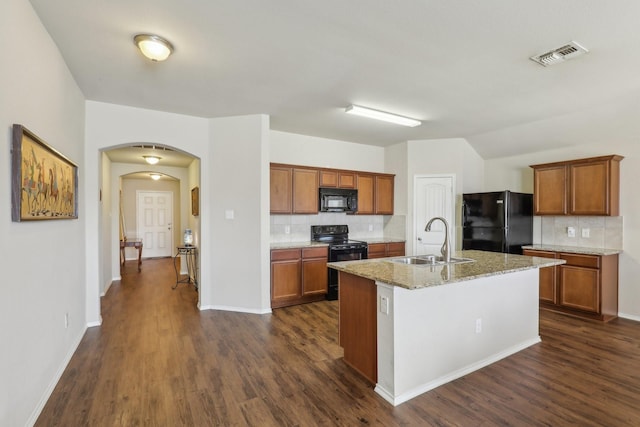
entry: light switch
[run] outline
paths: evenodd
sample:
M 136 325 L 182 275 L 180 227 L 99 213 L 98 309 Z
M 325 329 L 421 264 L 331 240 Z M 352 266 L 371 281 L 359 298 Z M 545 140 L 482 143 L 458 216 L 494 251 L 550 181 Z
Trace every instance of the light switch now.
M 575 231 L 575 227 L 567 227 L 567 233 L 568 237 L 574 237 L 576 236 Z
M 225 219 L 232 220 L 234 219 L 234 210 L 230 209 L 229 210 L 225 210 Z

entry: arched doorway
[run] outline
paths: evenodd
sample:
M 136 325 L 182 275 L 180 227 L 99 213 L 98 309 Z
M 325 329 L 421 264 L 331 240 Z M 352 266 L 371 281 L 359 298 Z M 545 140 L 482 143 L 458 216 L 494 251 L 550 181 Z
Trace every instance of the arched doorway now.
M 123 230 L 121 210 L 123 191 L 130 192 L 132 188 L 153 189 L 148 185 L 153 182 L 152 174 L 160 175 L 159 183 L 174 183 L 159 186 L 166 189 L 176 188 L 172 192 L 175 198 L 170 248 L 173 255 L 175 243 L 179 242 L 184 229 L 190 228 L 195 236 L 194 243 L 198 247 L 200 239 L 200 221 L 198 212 L 192 210 L 191 190 L 200 187 L 200 158 L 175 148 L 158 144 L 144 143 L 132 143 L 109 147 L 100 151 L 101 160 L 100 185 L 100 198 L 101 203 L 99 215 L 100 231 L 99 241 L 100 275 L 103 284 L 100 290 L 101 295 L 105 294 L 112 281 L 120 279 L 120 239 L 125 236 L 129 238 L 140 231 L 132 225 L 130 213 L 128 222 Z M 145 157 L 152 155 L 160 159 L 154 164 L 150 164 Z M 133 185 L 122 185 L 126 180 L 139 181 Z M 132 194 L 123 195 L 130 199 Z

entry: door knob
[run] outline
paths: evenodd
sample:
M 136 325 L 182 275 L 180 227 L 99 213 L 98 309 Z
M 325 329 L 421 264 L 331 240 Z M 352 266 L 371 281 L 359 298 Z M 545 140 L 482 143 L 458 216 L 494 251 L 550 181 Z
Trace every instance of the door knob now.
M 420 237 L 418 237 L 417 240 L 421 242 L 422 242 L 422 238 Z

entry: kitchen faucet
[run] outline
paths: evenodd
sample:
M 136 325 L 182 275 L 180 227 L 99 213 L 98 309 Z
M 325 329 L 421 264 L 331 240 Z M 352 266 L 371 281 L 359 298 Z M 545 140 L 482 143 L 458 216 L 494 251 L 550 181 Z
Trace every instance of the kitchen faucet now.
M 449 225 L 446 219 L 442 217 L 435 217 L 430 219 L 426 225 L 425 231 L 430 232 L 432 224 L 436 219 L 442 221 L 445 227 L 445 237 L 444 242 L 441 248 L 441 252 L 445 262 L 451 262 L 451 257 L 449 243 Z

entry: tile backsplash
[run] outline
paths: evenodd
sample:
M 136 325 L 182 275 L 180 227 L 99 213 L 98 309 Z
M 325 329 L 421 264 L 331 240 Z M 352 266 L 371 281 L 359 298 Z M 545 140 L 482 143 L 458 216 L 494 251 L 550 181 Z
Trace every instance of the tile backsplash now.
M 360 239 L 389 237 L 405 239 L 406 231 L 406 216 L 400 215 L 361 215 L 348 215 L 344 213 L 321 213 L 314 215 L 270 215 L 270 240 L 274 243 L 310 241 L 310 225 L 319 225 L 344 224 L 349 225 L 349 237 L 353 239 Z
M 588 247 L 612 249 L 622 249 L 622 243 L 623 217 L 591 216 L 541 216 L 539 217 L 534 217 L 534 244 L 541 244 L 567 246 Z M 568 235 L 568 227 L 573 227 L 575 231 L 575 238 Z M 588 237 L 583 237 L 583 231 L 588 233 Z

